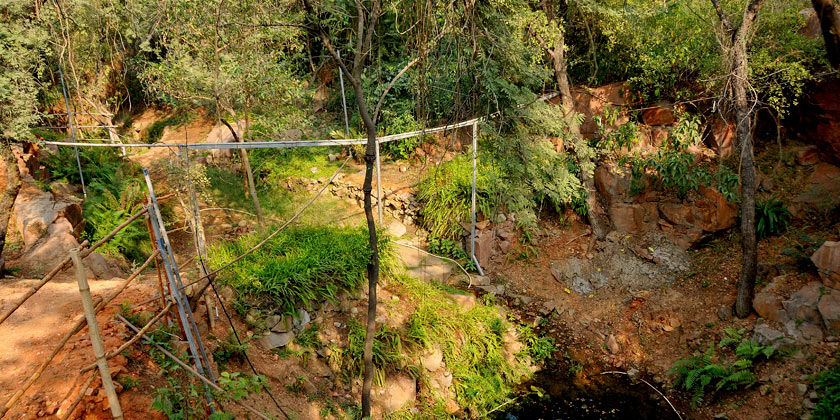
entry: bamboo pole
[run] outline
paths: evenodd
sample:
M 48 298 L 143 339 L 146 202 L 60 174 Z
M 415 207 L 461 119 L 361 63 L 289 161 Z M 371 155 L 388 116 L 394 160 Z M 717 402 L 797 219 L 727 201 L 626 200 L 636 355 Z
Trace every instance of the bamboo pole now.
M 48 282 L 54 278 L 57 274 L 66 268 L 72 259 L 68 256 L 57 266 L 44 277 L 39 283 L 34 286 L 25 294 L 6 312 L 0 318 L 0 325 L 10 316 L 27 300 Z M 147 207 L 144 207 L 114 229 L 107 235 L 92 246 L 81 253 L 81 257 L 85 258 L 99 247 L 112 238 L 120 231 L 126 227 L 132 222 L 148 211 Z M 85 241 L 79 246 L 81 248 L 87 245 L 89 241 Z
M 146 324 L 141 331 L 118 348 L 105 355 L 105 359 L 113 358 L 140 339 L 152 327 L 171 309 L 173 302 L 170 301 L 167 305 Z M 91 364 L 81 369 L 79 373 L 84 373 L 97 367 L 97 363 L 91 363 Z
M 86 381 L 82 386 L 73 401 L 70 405 L 67 410 L 62 416 L 60 420 L 66 420 L 70 417 L 77 406 L 78 406 L 85 394 L 85 393 L 92 383 L 96 376 L 94 373 L 91 373 Z
M 93 351 L 100 374 L 104 390 L 108 399 L 112 415 L 115 420 L 122 420 L 123 416 L 121 408 L 111 376 L 105 353 L 104 345 L 100 333 L 96 316 L 96 312 L 82 259 L 78 248 L 73 248 L 70 253 L 76 268 L 76 275 L 86 320 L 87 320 L 88 330 Z
M 23 395 L 43 373 L 49 364 L 66 344 L 70 338 L 82 329 L 85 324 L 85 318 L 80 318 L 66 334 L 65 334 L 52 351 L 37 369 L 24 383 L 21 387 L 4 405 L 0 412 L 0 418 L 3 418 L 10 408 L 14 406 Z M 96 305 L 95 311 L 98 312 L 104 308 L 123 291 L 127 288 L 130 283 L 144 270 L 148 267 L 152 260 L 157 256 L 157 251 L 136 271 L 113 293 Z
M 177 357 L 158 344 L 154 343 L 152 344 L 165 355 L 174 361 L 180 366 L 218 392 L 223 393 L 226 392 L 215 383 L 199 373 L 193 368 L 185 363 Z M 253 413 L 260 418 L 266 420 L 271 420 L 271 419 L 252 407 L 238 400 L 233 400 L 233 402 Z M 140 330 L 124 318 L 118 314 L 116 318 L 124 323 L 131 329 L 136 332 Z M 145 334 L 144 338 L 149 339 Z

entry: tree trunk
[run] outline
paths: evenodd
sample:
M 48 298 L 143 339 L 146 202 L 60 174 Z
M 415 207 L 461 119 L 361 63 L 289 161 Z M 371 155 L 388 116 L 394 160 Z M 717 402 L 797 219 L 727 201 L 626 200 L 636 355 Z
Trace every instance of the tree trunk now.
M 577 141 L 583 141 L 579 125 L 575 119 L 574 111 L 575 103 L 571 93 L 564 48 L 564 34 L 562 31 L 557 39 L 557 43 L 554 49 L 549 51 L 552 59 L 563 109 L 570 131 Z M 604 219 L 605 212 L 601 206 L 592 173 L 586 169 L 594 166 L 587 154 L 583 154 L 580 158 L 582 167 L 581 174 L 582 181 L 587 192 L 587 218 L 592 228 L 593 233 L 598 240 L 603 240 L 609 231 L 609 225 Z
M 4 191 L 0 199 L 0 278 L 3 278 L 3 272 L 5 261 L 2 255 L 5 245 L 5 241 L 8 225 L 16 198 L 21 187 L 21 179 L 16 159 L 12 150 L 10 144 L 0 144 L 0 157 L 4 162 L 6 170 L 6 183 Z
M 370 394 L 374 370 L 372 355 L 376 328 L 375 322 L 377 301 L 377 289 L 379 274 L 379 264 L 378 241 L 372 206 L 372 178 L 375 160 L 376 138 L 376 124 L 370 115 L 364 102 L 362 89 L 360 83 L 354 83 L 354 91 L 359 112 L 367 130 L 367 143 L 365 155 L 365 175 L 363 187 L 364 195 L 364 209 L 369 232 L 369 245 L 371 252 L 371 259 L 367 267 L 369 282 L 368 307 L 366 333 L 363 356 L 364 364 L 364 376 L 362 392 L 362 418 L 370 417 Z
M 824 39 L 828 58 L 832 67 L 836 69 L 840 69 L 840 7 L 832 0 L 812 0 L 812 4 L 819 18 Z
M 242 162 L 246 175 L 247 187 L 254 205 L 259 225 L 263 227 L 263 218 L 261 206 L 257 194 L 254 181 L 253 174 L 246 149 L 242 148 L 239 151 Z M 241 140 L 231 125 L 225 119 L 220 119 L 230 130 L 236 142 L 244 142 L 244 139 Z

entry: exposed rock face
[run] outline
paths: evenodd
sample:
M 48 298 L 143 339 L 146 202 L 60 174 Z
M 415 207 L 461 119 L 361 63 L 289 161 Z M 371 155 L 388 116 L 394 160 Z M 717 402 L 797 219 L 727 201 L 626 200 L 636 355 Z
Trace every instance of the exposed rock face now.
M 650 108 L 642 112 L 642 120 L 646 125 L 653 126 L 669 125 L 673 124 L 675 120 L 672 108 L 668 105 L 663 105 Z
M 632 182 L 630 174 L 613 166 L 603 165 L 595 169 L 596 187 L 609 205 L 609 217 L 617 231 L 640 235 L 657 230 L 665 234 L 670 240 L 685 247 L 691 246 L 713 233 L 734 226 L 738 208 L 728 201 L 716 190 L 702 186 L 686 200 L 679 200 L 675 198 L 665 198 L 658 192 L 648 187 L 633 196 L 631 189 Z
M 383 387 L 376 387 L 371 391 L 372 405 L 373 410 L 379 414 L 389 414 L 397 411 L 416 400 L 416 380 L 407 375 L 399 374 L 387 376 Z
M 810 142 L 816 145 L 823 159 L 829 162 L 840 165 L 840 101 L 836 101 L 840 94 L 840 78 L 835 77 L 821 81 L 807 95 L 803 95 L 804 100 L 798 111 L 800 120 L 797 125 L 801 133 Z
M 840 289 L 840 242 L 825 241 L 821 246 L 811 257 L 811 260 L 819 270 L 819 274 L 824 284 L 829 287 Z
M 799 14 L 805 19 L 805 25 L 797 32 L 808 38 L 813 39 L 822 39 L 822 31 L 819 18 L 814 8 L 807 8 L 800 11 Z
M 731 155 L 734 150 L 734 146 L 737 142 L 736 125 L 717 116 L 712 118 L 705 130 L 704 137 L 706 145 L 720 156 L 725 158 Z
M 840 167 L 835 166 L 824 162 L 820 162 L 813 165 L 813 173 L 809 176 L 807 186 L 805 192 L 793 199 L 793 202 L 802 207 L 825 214 L 836 208 L 840 203 Z
M 607 106 L 618 107 L 626 104 L 625 94 L 628 90 L 625 82 L 619 82 L 595 88 L 573 88 L 572 95 L 575 100 L 575 112 L 582 114 L 586 117 L 581 125 L 581 134 L 588 138 L 593 136 L 597 131 L 597 126 L 592 117 L 604 114 L 604 111 Z M 613 128 L 622 125 L 630 120 L 625 114 L 621 114 L 614 123 Z M 553 98 L 550 102 L 559 104 L 559 98 Z

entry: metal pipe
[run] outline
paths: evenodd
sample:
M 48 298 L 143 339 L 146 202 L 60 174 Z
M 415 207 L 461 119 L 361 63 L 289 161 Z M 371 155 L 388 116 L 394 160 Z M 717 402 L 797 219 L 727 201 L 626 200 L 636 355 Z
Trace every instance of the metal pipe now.
M 69 103 L 68 96 L 61 67 L 59 66 L 59 71 L 62 90 L 64 100 L 67 111 L 68 122 L 71 132 L 71 136 L 73 140 L 73 143 L 76 143 L 76 135 Z M 79 172 L 81 185 L 84 197 L 87 198 L 85 183 L 79 156 L 78 148 L 74 147 L 75 156 Z
M 350 135 L 349 126 L 348 114 L 345 96 L 345 88 L 343 76 L 343 72 L 339 65 L 339 71 L 341 92 L 343 111 L 344 115 L 345 129 L 346 134 L 349 138 Z M 340 60 L 340 51 L 337 51 L 337 55 Z
M 483 271 L 475 255 L 475 247 L 476 235 L 475 231 L 476 227 L 476 206 L 477 184 L 477 140 L 478 122 L 475 122 L 472 127 L 472 180 L 471 203 L 471 228 L 470 251 L 471 258 L 475 265 L 480 275 L 484 276 Z

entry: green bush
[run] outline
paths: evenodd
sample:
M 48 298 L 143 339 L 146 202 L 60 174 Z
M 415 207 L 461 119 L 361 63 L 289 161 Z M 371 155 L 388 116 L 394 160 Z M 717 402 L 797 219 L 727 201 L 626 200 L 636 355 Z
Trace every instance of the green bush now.
M 759 239 L 775 235 L 783 231 L 786 227 L 792 214 L 787 208 L 783 201 L 771 198 L 766 201 L 756 200 L 755 207 L 755 211 L 756 235 Z
M 429 239 L 429 252 L 433 254 L 444 256 L 452 259 L 456 261 L 467 269 L 472 271 L 476 270 L 475 264 L 471 259 L 467 251 L 456 241 L 443 238 L 435 238 L 433 237 Z
M 186 124 L 195 117 L 193 112 L 179 112 L 175 115 L 161 120 L 158 120 L 153 123 L 146 129 L 145 136 L 143 136 L 142 141 L 149 144 L 157 143 L 162 137 L 164 129 L 168 127 L 177 128 Z
M 284 314 L 295 315 L 297 309 L 325 299 L 336 301 L 341 291 L 354 291 L 366 281 L 367 265 L 370 260 L 367 229 L 361 228 L 312 227 L 292 227 L 282 231 L 265 245 L 231 267 L 220 279 L 235 288 L 242 304 L 273 310 L 279 308 Z M 209 253 L 211 265 L 215 267 L 223 265 L 248 250 L 264 237 L 260 234 L 253 234 L 213 247 Z M 385 273 L 392 269 L 394 260 L 392 248 L 386 236 L 379 234 L 380 270 Z
M 228 337 L 219 343 L 218 347 L 213 352 L 213 358 L 221 367 L 231 360 L 242 360 L 246 355 L 247 350 L 250 346 L 247 342 L 247 338 L 244 339 L 242 344 L 239 344 L 232 329 L 230 329 Z
M 459 223 L 470 220 L 471 214 L 472 174 L 472 162 L 466 155 L 460 155 L 436 168 L 430 169 L 420 183 L 418 189 L 418 198 L 423 204 L 422 212 L 424 225 L 433 237 L 442 238 L 457 238 L 462 228 Z M 477 212 L 487 217 L 492 213 L 492 201 L 495 194 L 495 189 L 491 181 L 491 170 L 484 165 L 480 163 L 478 167 L 477 182 Z

